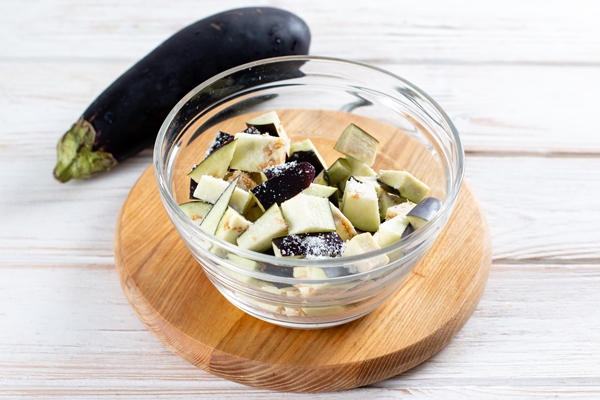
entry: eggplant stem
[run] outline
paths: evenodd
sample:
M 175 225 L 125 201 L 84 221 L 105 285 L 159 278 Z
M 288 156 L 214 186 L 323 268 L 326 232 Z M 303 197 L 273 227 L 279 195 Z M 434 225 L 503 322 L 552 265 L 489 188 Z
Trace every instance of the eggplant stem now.
M 105 171 L 111 168 L 117 164 L 117 160 L 109 153 L 101 151 L 93 151 L 93 146 L 96 135 L 95 129 L 89 122 L 82 118 L 73 125 L 62 137 L 59 141 L 57 147 L 57 163 L 53 173 L 54 177 L 59 181 L 64 183 L 72 179 L 86 179 L 99 172 Z

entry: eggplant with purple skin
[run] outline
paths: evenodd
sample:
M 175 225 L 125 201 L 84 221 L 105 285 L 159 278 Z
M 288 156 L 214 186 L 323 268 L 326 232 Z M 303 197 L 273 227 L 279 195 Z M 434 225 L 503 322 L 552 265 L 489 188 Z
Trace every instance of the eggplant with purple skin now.
M 276 256 L 281 257 L 304 258 L 321 258 L 341 256 L 344 246 L 344 242 L 336 232 L 329 232 L 325 233 L 310 233 L 294 235 L 290 235 L 273 239 L 272 245 Z
M 294 162 L 292 167 L 287 168 L 266 181 L 252 189 L 251 192 L 258 202 L 259 206 L 265 211 L 275 203 L 279 205 L 285 201 L 290 199 L 304 190 L 309 187 L 314 177 L 314 167 L 310 164 L 306 162 L 296 163 Z
M 232 10 L 217 14 L 197 22 L 177 32 L 127 71 L 105 90 L 84 112 L 80 119 L 60 139 L 57 146 L 57 164 L 54 170 L 54 177 L 62 183 L 74 178 L 85 179 L 97 173 L 111 169 L 120 162 L 138 153 L 153 144 L 160 128 L 167 115 L 180 99 L 202 82 L 227 69 L 249 62 L 278 56 L 307 54 L 310 43 L 310 31 L 305 22 L 296 15 L 280 9 L 265 7 L 252 7 Z
M 411 226 L 416 230 L 420 228 L 424 225 L 429 221 L 434 218 L 441 208 L 441 202 L 438 198 L 428 197 L 422 200 L 415 206 L 414 206 L 406 216 L 410 222 Z

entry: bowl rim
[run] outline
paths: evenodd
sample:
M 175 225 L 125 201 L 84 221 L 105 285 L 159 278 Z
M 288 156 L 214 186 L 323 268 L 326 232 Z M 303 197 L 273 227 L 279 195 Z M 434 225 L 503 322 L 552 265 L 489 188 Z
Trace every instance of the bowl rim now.
M 171 110 L 160 127 L 153 150 L 153 160 L 154 172 L 163 204 L 169 210 L 168 215 L 176 220 L 204 240 L 234 254 L 259 262 L 292 267 L 305 266 L 324 268 L 345 266 L 349 264 L 371 259 L 397 251 L 409 246 L 421 238 L 426 237 L 439 220 L 450 214 L 457 200 L 464 179 L 465 169 L 465 157 L 464 148 L 458 131 L 447 114 L 435 100 L 420 88 L 404 78 L 382 68 L 362 62 L 340 58 L 314 55 L 297 55 L 273 57 L 242 64 L 224 71 L 202 82 L 184 96 Z M 326 62 L 339 63 L 365 69 L 385 75 L 401 82 L 417 93 L 433 107 L 449 128 L 453 144 L 456 148 L 457 158 L 455 166 L 456 173 L 440 209 L 434 218 L 410 235 L 392 244 L 377 250 L 367 252 L 359 255 L 331 258 L 299 259 L 278 257 L 271 255 L 244 249 L 236 245 L 225 241 L 205 232 L 184 213 L 175 200 L 167 183 L 166 166 L 162 159 L 161 153 L 170 124 L 183 106 L 194 96 L 205 88 L 229 75 L 260 66 L 270 64 L 301 61 L 308 62 Z M 388 263 L 367 272 L 373 272 L 386 267 Z M 254 271 L 253 275 L 272 275 Z M 224 263 L 231 264 L 228 259 L 223 258 Z M 355 277 L 363 274 L 358 273 L 351 275 Z M 240 268 L 240 272 L 251 272 Z M 305 279 L 297 279 L 303 282 L 309 281 Z M 172 153 L 172 146 L 167 152 Z

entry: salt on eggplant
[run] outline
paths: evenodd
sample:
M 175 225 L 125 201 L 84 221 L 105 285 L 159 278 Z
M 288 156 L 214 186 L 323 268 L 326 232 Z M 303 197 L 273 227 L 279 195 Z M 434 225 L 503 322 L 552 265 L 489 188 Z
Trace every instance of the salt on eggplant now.
M 80 118 L 60 139 L 57 146 L 57 164 L 54 170 L 54 177 L 62 183 L 74 178 L 85 179 L 97 173 L 111 169 L 120 162 L 138 153 L 154 143 L 160 127 L 168 114 L 178 101 L 199 84 L 215 75 L 228 69 L 249 62 L 279 56 L 308 54 L 311 36 L 308 26 L 301 18 L 284 10 L 266 7 L 252 7 L 231 10 L 208 17 L 180 30 L 156 48 L 122 75 L 92 102 Z

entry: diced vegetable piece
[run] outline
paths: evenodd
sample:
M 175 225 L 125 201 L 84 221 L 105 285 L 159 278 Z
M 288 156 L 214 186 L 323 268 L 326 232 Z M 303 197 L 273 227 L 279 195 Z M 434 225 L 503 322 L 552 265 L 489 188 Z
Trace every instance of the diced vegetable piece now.
M 334 146 L 334 149 L 345 155 L 353 158 L 365 164 L 369 167 L 373 165 L 377 154 L 378 144 L 379 144 L 378 140 L 354 124 L 350 124 L 343 132 Z
M 381 187 L 375 176 L 362 176 L 358 175 L 354 176 L 354 174 L 351 178 L 366 184 L 368 184 L 374 187 L 376 191 L 378 198 L 384 191 Z
M 264 214 L 264 211 L 254 202 L 246 211 L 243 216 L 248 220 L 252 222 L 254 222 Z
M 252 194 L 257 201 L 260 207 L 264 210 L 268 209 L 273 204 L 280 204 L 296 195 L 309 187 L 314 177 L 314 168 L 310 163 L 304 162 L 298 163 L 294 162 L 292 167 L 287 168 L 282 172 L 274 176 L 265 182 L 251 190 Z
M 336 192 L 337 192 L 337 188 L 329 186 L 320 185 L 320 184 L 311 183 L 309 187 L 303 190 L 302 193 L 305 194 L 319 197 L 328 198 Z
M 243 171 L 238 170 L 234 170 L 230 175 L 226 177 L 226 181 L 230 181 L 234 179 L 239 176 L 241 178 L 238 182 L 238 188 L 247 191 L 249 191 L 255 187 L 260 183 L 256 182 L 251 174 Z
M 262 114 L 246 122 L 247 127 L 253 127 L 257 129 L 260 133 L 265 134 L 272 136 L 280 137 L 286 140 L 289 140 L 285 132 L 282 127 L 280 119 L 276 111 L 272 111 Z
M 409 200 L 404 202 L 388 208 L 385 219 L 388 220 L 393 218 L 397 216 L 405 216 L 417 205 Z
M 329 185 L 329 179 L 327 174 L 326 169 L 324 169 L 314 178 L 313 183 L 326 186 Z
M 281 206 L 284 217 L 289 226 L 289 234 L 295 234 L 321 232 L 330 232 L 337 231 L 328 199 L 304 194 L 301 193 L 290 199 L 284 202 Z
M 207 202 L 201 201 L 189 201 L 191 202 L 186 202 L 179 205 L 182 210 L 189 217 L 195 222 L 199 225 L 203 219 L 208 213 L 212 207 L 212 204 Z
M 227 173 L 237 144 L 235 140 L 233 140 L 220 147 L 209 155 L 188 174 L 189 177 L 196 182 L 198 182 L 202 176 L 208 175 L 217 178 L 223 178 Z
M 216 237 L 233 244 L 237 244 L 237 237 L 252 224 L 235 210 L 233 208 L 229 207 L 223 216 L 215 233 Z
M 407 200 L 399 196 L 382 190 L 378 197 L 379 204 L 380 218 L 381 220 L 385 220 L 388 209 L 399 204 L 405 203 Z
M 291 235 L 273 239 L 273 247 L 275 255 L 279 257 L 306 258 L 324 258 L 340 256 L 343 250 L 344 242 L 336 232 L 329 232 L 327 233 L 315 233 Z
M 361 161 L 354 159 L 353 157 L 347 156 L 346 158 L 350 166 L 352 176 L 376 176 L 377 174 L 370 166 Z
M 278 204 L 273 204 L 270 208 L 237 238 L 237 242 L 238 246 L 248 250 L 262 252 L 271 248 L 273 239 L 288 234 L 288 229 Z
M 345 241 L 350 239 L 357 234 L 357 233 L 353 225 L 347 217 L 334 205 L 330 203 L 330 206 L 336 227 L 336 231 L 341 238 Z
M 378 200 L 375 188 L 371 185 L 354 180 L 348 180 L 345 187 L 341 212 L 348 218 L 355 228 L 365 231 L 374 232 L 378 229 L 380 222 Z
M 238 133 L 235 135 L 237 144 L 230 164 L 230 169 L 237 169 L 249 172 L 259 172 L 266 168 L 281 164 L 285 162 L 287 155 L 286 144 L 282 138 L 265 135 L 257 135 L 246 133 Z
M 266 182 L 266 180 L 273 178 L 276 176 L 289 169 L 297 167 L 298 162 L 294 161 L 290 161 L 285 163 L 266 168 L 259 173 L 264 176 L 262 176 L 262 183 Z
M 209 175 L 205 175 L 200 178 L 197 188 L 194 193 L 194 197 L 209 203 L 215 203 L 221 194 L 228 187 L 229 183 L 221 179 L 215 178 Z M 231 207 L 240 213 L 243 213 L 251 201 L 251 197 L 250 193 L 236 186 L 234 189 L 233 195 L 231 199 Z M 233 180 L 239 182 L 240 178 L 239 176 Z
M 232 135 L 221 131 L 219 131 L 210 146 L 206 153 L 206 157 L 210 156 L 210 155 L 223 146 L 233 141 L 236 138 Z
M 355 236 L 347 243 L 343 256 L 349 256 L 360 255 L 371 251 L 378 250 L 381 248 L 370 233 L 366 232 Z M 358 272 L 364 272 L 369 271 L 387 264 L 389 262 L 389 258 L 385 255 L 381 255 L 376 257 L 372 257 L 355 264 L 354 266 Z
M 235 190 L 238 178 L 229 184 L 219 197 L 208 213 L 200 223 L 200 227 L 208 234 L 214 235 L 219 225 L 219 223 L 226 211 L 228 207 Z
M 436 198 L 431 197 L 425 198 L 418 204 L 413 208 L 410 211 L 407 215 L 408 220 L 415 230 L 419 229 L 429 221 L 434 218 L 441 208 L 441 201 Z
M 351 175 L 351 168 L 348 161 L 344 158 L 338 158 L 327 171 L 327 175 L 329 179 L 329 185 L 334 186 L 338 184 L 339 182 L 347 180 Z
M 380 170 L 377 176 L 377 179 L 384 184 L 398 191 L 399 195 L 412 201 L 418 204 L 427 195 L 429 188 L 426 184 L 422 182 L 407 171 L 389 170 Z
M 377 240 L 380 247 L 384 247 L 389 245 L 401 239 L 402 235 L 406 228 L 410 224 L 408 218 L 401 216 L 397 216 L 393 218 L 388 220 L 387 220 L 381 224 L 376 234 Z
M 260 115 L 246 122 L 247 127 L 251 130 L 254 128 L 263 134 L 268 134 L 268 135 L 281 138 L 283 141 L 286 153 L 288 156 L 290 153 L 290 140 L 282 124 L 276 111 L 270 111 L 270 112 Z M 252 134 L 256 133 L 251 131 Z
M 292 142 L 290 146 L 290 154 L 289 161 L 305 162 L 309 162 L 315 169 L 315 174 L 319 174 L 327 168 L 327 164 L 322 157 L 310 139 L 306 139 L 306 140 L 298 142 Z

